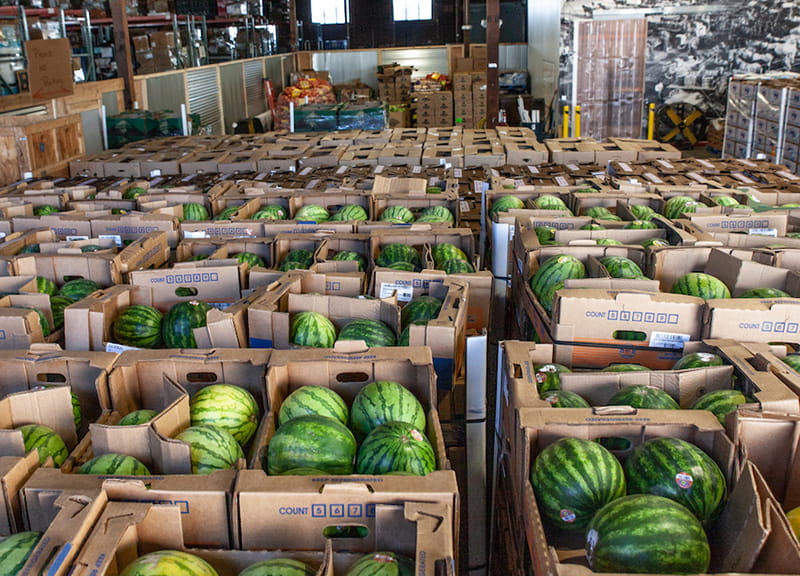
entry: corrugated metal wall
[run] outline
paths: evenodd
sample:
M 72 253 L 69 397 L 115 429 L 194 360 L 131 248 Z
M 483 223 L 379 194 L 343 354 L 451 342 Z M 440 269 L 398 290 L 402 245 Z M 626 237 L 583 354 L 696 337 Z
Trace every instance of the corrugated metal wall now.
M 259 60 L 249 61 L 243 63 L 243 74 L 247 116 L 251 117 L 266 111 L 266 104 L 264 94 L 264 86 L 263 82 L 264 74 L 264 62 Z
M 244 88 L 243 67 L 242 63 L 234 63 L 225 65 L 219 67 L 220 77 L 220 89 L 224 113 L 225 129 L 226 133 L 232 133 L 233 129 L 232 124 L 239 121 L 246 120 L 248 116 L 246 105 L 246 97 Z
M 209 127 L 212 134 L 223 134 L 222 113 L 220 102 L 221 94 L 216 67 L 189 69 L 186 73 L 186 87 L 188 99 L 188 112 L 200 114 L 203 127 Z
M 315 53 L 313 58 L 314 70 L 328 70 L 335 84 L 351 83 L 358 80 L 377 89 L 377 81 L 375 74 L 378 64 L 378 52 L 373 50 L 358 50 L 356 51 L 336 51 Z

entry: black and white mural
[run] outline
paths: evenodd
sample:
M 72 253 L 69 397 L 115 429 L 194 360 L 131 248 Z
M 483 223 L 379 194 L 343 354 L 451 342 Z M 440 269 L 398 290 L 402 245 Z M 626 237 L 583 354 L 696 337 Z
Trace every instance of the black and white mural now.
M 597 17 L 599 13 L 611 11 L 623 18 L 644 12 L 648 22 L 645 88 L 645 101 L 660 103 L 690 102 L 703 109 L 709 117 L 724 116 L 728 77 L 735 73 L 759 73 L 778 70 L 800 72 L 800 3 L 796 0 L 717 0 L 710 2 L 694 0 L 564 0 L 562 7 L 560 92 L 562 97 L 569 93 L 572 77 L 574 19 Z

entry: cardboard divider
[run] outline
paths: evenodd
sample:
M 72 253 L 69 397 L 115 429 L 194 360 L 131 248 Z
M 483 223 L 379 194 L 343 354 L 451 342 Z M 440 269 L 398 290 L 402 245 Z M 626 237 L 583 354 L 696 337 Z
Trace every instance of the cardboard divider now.
M 20 499 L 21 489 L 33 473 L 40 465 L 37 451 L 32 451 L 26 455 L 21 457 L 13 456 L 0 456 L 0 536 L 4 537 L 24 530 L 22 509 Z

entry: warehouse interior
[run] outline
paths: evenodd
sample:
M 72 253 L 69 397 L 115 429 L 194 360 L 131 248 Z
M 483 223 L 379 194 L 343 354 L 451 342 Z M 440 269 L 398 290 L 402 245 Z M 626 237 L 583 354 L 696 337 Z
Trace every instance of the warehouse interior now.
M 766 0 L 0 0 L 0 537 L 0 575 L 101 576 L 413 576 L 588 576 L 594 573 L 800 575 L 800 2 Z

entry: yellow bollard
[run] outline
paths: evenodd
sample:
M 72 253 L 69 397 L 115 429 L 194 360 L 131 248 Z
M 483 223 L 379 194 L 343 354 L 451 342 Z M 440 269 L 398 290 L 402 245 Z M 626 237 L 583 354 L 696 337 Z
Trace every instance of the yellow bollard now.
M 569 106 L 566 104 L 563 108 L 562 131 L 562 138 L 568 138 L 569 134 Z
M 649 103 L 648 110 L 647 138 L 649 140 L 654 140 L 655 108 L 655 103 Z
M 580 105 L 576 105 L 575 109 L 574 138 L 581 138 L 581 109 Z

